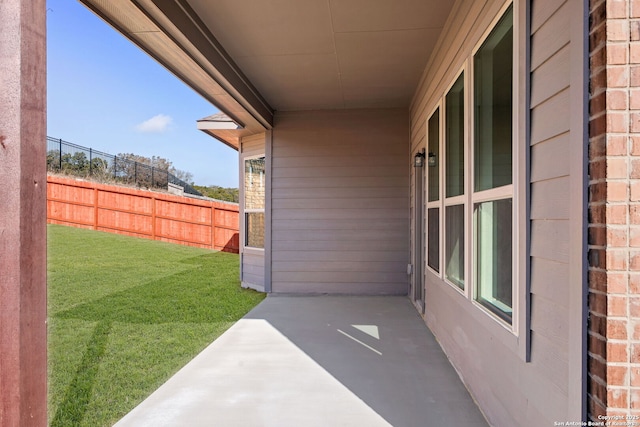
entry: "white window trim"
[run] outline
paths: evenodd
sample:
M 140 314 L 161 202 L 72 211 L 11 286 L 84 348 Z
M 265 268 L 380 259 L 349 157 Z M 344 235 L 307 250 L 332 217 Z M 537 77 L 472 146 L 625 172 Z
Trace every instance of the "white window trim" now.
M 520 355 L 523 360 L 529 360 L 530 335 L 528 331 L 530 321 L 527 270 L 527 253 L 528 220 L 527 199 L 528 195 L 527 176 L 528 149 L 527 128 L 528 124 L 527 111 L 527 88 L 529 84 L 526 53 L 528 48 L 526 16 L 526 2 L 519 0 L 508 0 L 500 8 L 456 73 L 452 77 L 450 83 L 428 115 L 426 121 L 426 148 L 428 152 L 428 121 L 436 110 L 440 108 L 440 199 L 436 202 L 427 202 L 427 207 L 440 207 L 439 249 L 440 253 L 440 273 L 427 266 L 428 250 L 425 259 L 425 271 L 438 277 L 447 284 L 445 292 L 453 298 L 457 296 L 470 302 L 464 311 L 481 324 L 500 342 Z M 473 156 L 474 140 L 473 103 L 474 89 L 473 58 L 506 11 L 513 4 L 513 49 L 512 173 L 512 184 L 479 192 L 473 193 L 474 165 Z M 473 207 L 476 202 L 512 198 L 512 314 L 511 323 L 507 322 L 476 301 L 476 285 L 474 276 L 473 231 Z M 445 115 L 444 106 L 446 95 L 462 72 L 464 72 L 465 108 L 465 195 L 447 199 L 444 190 L 446 175 L 442 161 L 445 157 L 444 125 Z M 465 285 L 463 290 L 446 279 L 444 260 L 444 207 L 458 204 L 463 198 L 465 206 Z M 425 193 L 429 184 L 425 183 Z
M 525 104 L 526 94 L 523 89 L 520 76 L 527 69 L 522 62 L 525 55 L 519 56 L 522 48 L 522 38 L 526 37 L 522 26 L 524 14 L 521 9 L 525 7 L 522 1 L 515 0 L 509 0 L 500 9 L 472 51 L 471 55 L 467 60 L 471 78 L 469 90 L 471 97 L 469 108 L 473 105 L 474 81 L 474 72 L 473 61 L 474 57 L 509 7 L 513 4 L 513 56 L 512 131 L 512 184 L 477 192 L 470 191 L 471 200 L 470 209 L 477 203 L 512 198 L 512 310 L 511 323 L 504 320 L 477 301 L 477 288 L 476 283 L 470 283 L 471 299 L 473 305 L 485 313 L 498 324 L 517 337 L 527 335 L 522 328 L 522 315 L 526 313 L 526 307 L 523 303 L 521 288 L 526 288 L 526 281 L 521 281 L 521 270 L 524 266 L 521 255 L 523 234 L 520 232 L 522 227 L 520 223 L 521 205 L 526 198 L 521 194 L 522 182 L 526 179 L 521 157 L 521 145 L 526 141 L 523 115 L 527 112 L 522 111 L 521 104 Z M 473 189 L 473 178 L 475 174 L 475 161 L 470 162 L 470 190 Z M 471 136 L 470 147 L 472 160 L 475 144 Z M 474 129 L 474 115 L 470 114 L 470 130 Z M 475 241 L 469 255 L 474 259 Z M 475 278 L 476 266 L 472 265 L 471 275 Z M 473 217 L 469 220 L 473 225 Z M 474 229 L 472 224 L 471 234 Z
M 513 326 L 514 334 L 519 337 L 518 344 L 518 353 L 523 360 L 530 361 L 530 345 L 531 336 L 529 332 L 530 326 L 530 284 L 528 276 L 529 267 L 529 252 L 527 247 L 529 238 L 529 185 L 530 177 L 529 166 L 530 158 L 529 121 L 528 114 L 530 102 L 529 89 L 530 83 L 529 62 L 530 52 L 528 35 L 530 31 L 527 21 L 528 2 L 513 0 L 514 14 L 514 74 L 513 78 L 514 96 L 514 118 L 513 135 L 514 141 L 512 166 L 514 170 L 513 209 L 513 227 L 516 238 L 514 239 L 513 270 L 514 281 L 513 285 L 514 307 Z
M 426 170 L 424 187 L 426 207 L 425 223 L 424 225 L 426 233 L 425 246 L 425 270 L 440 278 L 444 278 L 443 269 L 443 223 L 443 209 L 442 205 L 443 199 L 443 181 L 442 177 L 443 165 L 443 147 L 444 143 L 443 138 L 444 133 L 443 126 L 443 108 L 444 103 L 442 98 L 431 111 L 427 118 L 425 127 L 426 131 L 425 150 L 426 154 L 425 165 Z M 439 177 L 438 200 L 434 201 L 429 201 L 429 179 L 428 166 L 429 142 L 429 122 L 435 111 L 439 111 L 438 124 L 439 128 L 438 139 L 438 144 L 439 154 L 437 160 Z M 439 257 L 438 262 L 439 272 L 429 266 L 429 247 L 428 243 L 430 238 L 429 231 L 429 208 L 439 208 L 438 227 L 438 243 Z
M 441 168 L 442 184 L 442 247 L 442 268 L 443 272 L 442 279 L 456 291 L 468 298 L 469 284 L 469 269 L 471 266 L 468 254 L 468 248 L 471 243 L 469 233 L 470 231 L 468 218 L 471 212 L 469 209 L 469 193 L 470 191 L 468 167 L 469 167 L 470 155 L 469 145 L 471 141 L 470 137 L 469 118 L 471 111 L 469 102 L 470 100 L 468 85 L 469 73 L 466 61 L 455 75 L 448 86 L 445 89 L 441 103 L 443 108 L 444 114 L 442 114 L 442 153 L 441 157 L 445 159 L 447 154 L 446 151 L 446 98 L 453 86 L 461 75 L 463 76 L 464 104 L 463 108 L 464 112 L 463 147 L 464 151 L 464 174 L 463 178 L 464 186 L 464 194 L 452 197 L 446 197 L 446 184 L 447 175 L 444 168 L 446 164 L 443 159 L 443 167 Z M 464 268 L 464 275 L 463 279 L 464 285 L 462 289 L 459 286 L 448 279 L 446 273 L 446 262 L 445 258 L 446 250 L 446 206 L 463 205 L 464 215 L 464 242 L 465 248 L 463 256 Z
M 472 85 L 473 77 L 471 64 L 472 60 L 472 56 L 466 59 L 464 63 L 465 81 L 465 112 L 466 116 L 465 129 L 465 164 L 466 168 L 465 185 L 466 208 L 465 211 L 465 284 L 464 295 L 468 300 L 473 301 L 473 291 L 474 285 L 472 277 L 473 259 L 471 251 L 472 247 L 472 235 L 473 229 L 472 220 L 473 208 L 471 200 L 471 196 L 473 185 L 473 170 L 472 168 L 473 160 L 471 152 L 473 121 L 473 98 Z
M 266 217 L 266 191 L 265 194 L 265 208 L 259 209 L 246 209 L 245 204 L 246 187 L 245 184 L 245 161 L 250 160 L 264 158 L 266 163 L 266 154 L 258 154 L 256 155 L 252 155 L 242 156 L 241 161 L 242 169 L 242 200 L 240 200 L 242 209 L 241 222 L 242 231 L 241 240 L 241 251 L 249 253 L 258 253 L 262 254 L 265 252 L 265 248 L 260 248 L 246 245 L 247 234 L 246 225 L 246 213 L 264 213 Z M 266 170 L 263 184 L 266 188 Z M 266 235 L 265 237 L 265 243 L 266 241 Z

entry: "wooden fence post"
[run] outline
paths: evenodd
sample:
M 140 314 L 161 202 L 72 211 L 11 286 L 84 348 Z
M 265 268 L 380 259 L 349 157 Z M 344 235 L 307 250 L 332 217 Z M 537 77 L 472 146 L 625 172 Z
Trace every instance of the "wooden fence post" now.
M 98 221 L 99 217 L 98 204 L 99 206 L 98 198 L 99 198 L 97 185 L 96 187 L 94 184 L 94 226 L 94 230 L 98 230 Z
M 211 233 L 211 237 L 212 241 L 211 244 L 211 249 L 215 250 L 216 248 L 216 209 L 213 205 L 211 208 L 211 226 L 212 228 Z
M 156 207 L 157 199 L 152 194 L 151 198 L 152 202 L 152 239 L 155 240 L 156 238 Z

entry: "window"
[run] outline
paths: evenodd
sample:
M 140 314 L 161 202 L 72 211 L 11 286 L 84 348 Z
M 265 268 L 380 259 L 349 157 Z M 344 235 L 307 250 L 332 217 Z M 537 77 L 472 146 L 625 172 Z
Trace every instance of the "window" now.
M 477 297 L 477 301 L 510 323 L 512 315 L 512 199 L 493 200 L 474 204 L 475 258 Z
M 514 18 L 513 5 L 509 5 L 467 61 L 439 102 L 434 112 L 427 120 L 428 179 L 427 184 L 427 265 L 469 300 L 474 301 L 513 328 L 515 254 L 517 233 L 514 233 L 514 138 Z
M 440 136 L 440 114 L 438 108 L 428 120 L 428 146 L 427 165 L 428 171 L 427 175 L 428 183 L 427 189 L 428 193 L 427 202 L 427 238 L 428 244 L 427 265 L 436 272 L 440 271 L 440 208 L 439 204 L 440 196 L 440 184 L 439 180 L 440 174 L 439 156 Z
M 265 222 L 265 157 L 245 159 L 244 182 L 244 191 L 245 247 L 260 248 L 264 248 Z
M 446 198 L 464 195 L 464 182 L 465 178 L 464 169 L 464 80 L 464 74 L 461 74 L 456 81 L 447 94 L 445 99 L 446 103 L 446 116 L 445 120 L 446 126 L 446 145 L 445 149 L 446 155 Z
M 487 38 L 474 57 L 474 188 L 476 192 L 512 184 L 512 123 L 513 25 L 512 7 L 505 14 Z
M 460 288 L 464 289 L 465 217 L 465 143 L 464 126 L 465 122 L 464 105 L 464 72 L 458 78 L 445 97 L 445 217 L 444 248 L 445 276 L 447 280 Z
M 473 156 L 474 161 L 473 200 L 474 219 L 473 223 L 475 294 L 477 301 L 503 319 L 511 324 L 513 303 L 512 292 L 513 276 L 512 272 L 513 204 L 512 166 L 513 80 L 513 7 L 510 6 L 473 57 L 474 99 L 474 133 Z

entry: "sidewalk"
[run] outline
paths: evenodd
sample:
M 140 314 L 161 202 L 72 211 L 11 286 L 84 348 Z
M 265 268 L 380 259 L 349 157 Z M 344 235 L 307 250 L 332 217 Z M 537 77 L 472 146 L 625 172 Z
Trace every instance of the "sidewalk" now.
M 431 426 L 444 427 L 487 426 L 486 422 L 432 335 L 406 297 L 318 296 L 269 296 L 118 423 L 116 427 L 169 426 L 272 426 L 276 427 L 337 426 Z

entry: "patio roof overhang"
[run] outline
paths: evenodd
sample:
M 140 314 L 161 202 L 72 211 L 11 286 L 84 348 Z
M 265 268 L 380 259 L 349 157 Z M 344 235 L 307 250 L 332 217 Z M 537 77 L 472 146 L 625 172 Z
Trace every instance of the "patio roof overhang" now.
M 229 119 L 224 121 L 203 119 L 198 121 L 198 128 L 236 149 L 242 136 L 264 132 L 272 127 L 276 110 L 285 111 L 362 108 L 408 108 L 445 22 L 452 13 L 453 2 L 437 0 L 279 0 L 275 1 L 199 0 L 79 0 L 218 108 Z

